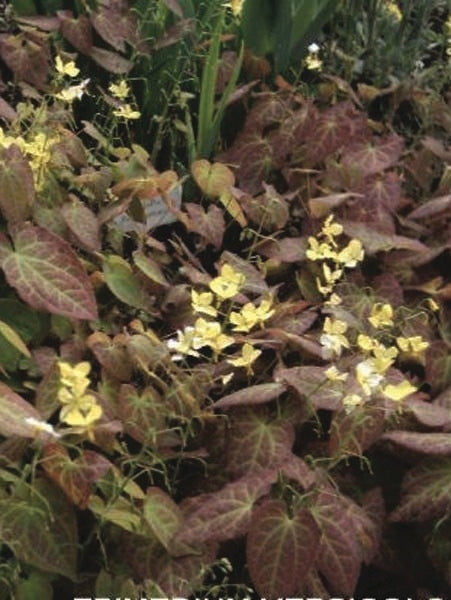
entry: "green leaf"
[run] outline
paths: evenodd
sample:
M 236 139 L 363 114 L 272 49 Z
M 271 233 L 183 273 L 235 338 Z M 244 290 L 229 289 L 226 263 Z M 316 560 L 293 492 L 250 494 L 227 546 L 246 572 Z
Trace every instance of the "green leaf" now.
M 451 458 L 439 458 L 437 459 L 426 459 L 407 472 L 402 482 L 400 503 L 390 515 L 390 521 L 425 521 L 440 518 L 450 514 L 451 508 Z
M 280 465 L 291 452 L 291 448 L 294 442 L 294 431 L 293 426 L 289 421 L 281 419 L 277 420 L 271 419 L 265 406 L 249 408 L 235 409 L 230 415 L 230 430 L 227 439 L 227 469 L 235 478 L 248 473 L 254 473 L 265 468 L 272 468 Z
M 187 517 L 182 529 L 175 539 L 187 543 L 197 543 L 205 541 L 226 540 L 245 534 L 250 525 L 252 510 L 255 503 L 260 497 L 266 495 L 277 478 L 277 471 L 273 469 L 267 469 L 255 475 L 247 475 L 232 483 L 228 484 L 216 493 L 208 494 L 199 497 L 198 505 Z
M 142 251 L 138 250 L 133 253 L 133 259 L 135 264 L 140 271 L 149 279 L 155 283 L 164 287 L 169 287 L 169 284 L 165 277 L 161 267 L 159 263 L 153 258 L 145 254 Z
M 31 355 L 27 347 L 18 333 L 13 329 L 5 322 L 0 320 L 0 334 L 15 348 L 20 352 L 26 356 L 31 358 Z
M 51 483 L 42 479 L 35 479 L 26 499 L 14 497 L 0 500 L 0 539 L 7 544 L 18 559 L 34 566 L 44 571 L 61 574 L 73 580 L 76 578 L 77 538 L 77 530 L 75 514 L 61 492 Z
M 257 590 L 262 597 L 273 598 L 295 596 L 301 589 L 307 575 L 316 560 L 319 550 L 321 533 L 316 523 L 308 510 L 304 509 L 297 510 L 290 516 L 283 501 L 274 499 L 270 499 L 261 504 L 253 513 L 246 546 L 247 562 L 252 580 Z
M 14 227 L 12 234 L 15 250 L 10 252 L 2 262 L 2 266 L 9 284 L 16 289 L 20 297 L 33 308 L 80 319 L 95 319 L 97 315 L 96 303 L 90 280 L 81 263 L 68 243 L 44 228 L 25 223 Z
M 133 272 L 129 264 L 124 259 L 117 255 L 111 255 L 104 258 L 103 263 L 103 271 L 107 285 L 113 294 L 121 301 L 133 307 L 141 309 L 146 308 L 147 304 L 147 300 L 146 295 L 138 279 Z
M 114 501 L 106 504 L 98 495 L 93 495 L 90 499 L 88 507 L 98 519 L 116 524 L 123 529 L 132 533 L 142 533 L 142 521 L 141 516 L 130 501 L 121 496 Z
M 182 514 L 180 509 L 167 493 L 157 487 L 149 487 L 143 505 L 143 511 L 144 517 L 154 534 L 165 548 L 172 554 L 171 550 L 174 546 L 172 540 L 181 527 L 183 519 Z
M 205 159 L 200 159 L 191 164 L 191 171 L 196 182 L 204 194 L 209 197 L 220 197 L 222 193 L 228 191 L 235 182 L 235 177 L 232 171 L 224 164 L 218 162 L 212 163 Z
M 37 597 L 40 600 L 53 600 L 53 588 L 48 574 L 43 574 L 37 571 L 33 571 L 29 577 L 25 580 L 23 580 L 17 585 L 15 600 L 35 600 Z

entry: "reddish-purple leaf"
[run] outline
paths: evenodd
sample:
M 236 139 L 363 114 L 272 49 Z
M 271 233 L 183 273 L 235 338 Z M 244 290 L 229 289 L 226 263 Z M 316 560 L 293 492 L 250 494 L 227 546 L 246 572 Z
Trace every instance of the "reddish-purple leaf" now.
M 325 367 L 305 366 L 279 369 L 277 373 L 277 380 L 290 386 L 295 389 L 300 398 L 305 398 L 314 408 L 319 409 L 336 410 L 342 406 L 341 402 L 343 395 L 343 390 L 340 385 L 327 379 L 324 373 L 326 369 Z
M 284 228 L 289 218 L 289 206 L 287 201 L 284 197 L 277 193 L 273 187 L 263 183 L 264 193 L 256 197 L 252 197 L 243 193 L 240 203 L 244 211 L 251 221 L 262 229 L 271 232 Z
M 244 293 L 250 293 L 258 295 L 263 295 L 268 293 L 268 286 L 265 280 L 265 278 L 260 271 L 247 260 L 240 257 L 236 254 L 225 250 L 221 256 L 221 262 L 230 264 L 234 270 L 244 275 L 246 280 L 240 289 Z
M 449 428 L 451 425 L 451 407 L 448 408 L 439 404 L 434 404 L 415 398 L 411 398 L 406 400 L 405 406 L 411 411 L 416 419 L 419 423 L 428 427 L 441 428 Z
M 288 263 L 304 261 L 306 257 L 305 253 L 308 247 L 307 237 L 285 237 L 280 240 L 274 241 L 268 241 L 258 246 L 257 251 L 265 257 Z
M 344 232 L 350 237 L 361 241 L 367 254 L 372 255 L 382 251 L 387 252 L 393 249 L 403 249 L 421 253 L 428 250 L 427 246 L 417 240 L 403 236 L 387 234 L 376 231 L 368 225 L 356 222 L 342 220 L 341 222 L 344 228 Z
M 391 431 L 382 435 L 381 440 L 389 442 L 395 453 L 400 448 L 421 454 L 436 456 L 451 456 L 451 435 L 448 433 L 420 433 L 409 431 Z
M 451 211 L 451 193 L 443 196 L 429 200 L 411 212 L 408 216 L 409 219 L 446 218 L 446 214 Z
M 66 224 L 75 237 L 78 243 L 84 248 L 94 252 L 100 250 L 100 245 L 99 226 L 96 215 L 80 200 L 72 194 L 70 201 L 62 206 L 61 211 Z
M 317 476 L 316 472 L 309 468 L 303 459 L 291 453 L 284 461 L 280 468 L 281 471 L 286 477 L 295 481 L 305 489 L 312 487 L 317 481 Z
M 15 227 L 12 234 L 15 249 L 3 261 L 2 266 L 9 284 L 16 289 L 20 297 L 33 308 L 80 319 L 95 319 L 97 315 L 96 303 L 91 283 L 81 263 L 68 243 L 46 229 L 25 223 Z
M 35 196 L 35 192 L 32 171 L 28 162 L 24 157 L 17 146 L 13 145 L 8 148 L 1 149 L 0 154 L 0 210 L 7 221 L 11 224 L 26 220 L 30 215 L 31 209 Z
M 447 388 L 451 382 L 451 356 L 449 347 L 444 341 L 436 340 L 430 344 L 426 351 L 426 379 L 431 387 L 432 394 L 438 393 Z
M 89 18 L 85 15 L 81 15 L 77 18 L 73 18 L 71 11 L 57 11 L 57 16 L 60 22 L 60 32 L 78 51 L 84 54 L 89 54 L 93 44 L 92 27 Z
M 29 438 L 35 438 L 39 433 L 34 424 L 35 421 L 42 422 L 42 417 L 35 407 L 23 399 L 5 384 L 0 382 L 0 434 L 7 437 L 12 436 L 17 436 Z M 32 422 L 28 422 L 30 418 Z
M 201 205 L 193 203 L 188 203 L 184 204 L 189 216 L 189 226 L 190 230 L 195 232 L 204 237 L 206 241 L 212 244 L 218 249 L 221 247 L 225 228 L 225 222 L 222 209 L 212 204 L 208 208 L 206 212 Z
M 377 142 L 369 143 L 359 144 L 350 149 L 347 149 L 343 156 L 343 163 L 346 165 L 354 165 L 364 173 L 365 177 L 379 173 L 388 168 L 396 164 L 403 150 L 403 142 L 402 138 L 395 134 L 394 133 L 382 140 L 376 138 Z
M 126 384 L 121 386 L 118 401 L 119 414 L 125 430 L 132 437 L 142 443 L 157 445 L 159 440 L 159 432 L 164 432 L 166 428 L 166 423 L 165 419 L 168 412 L 168 408 L 164 400 L 153 387 L 149 387 L 139 392 L 131 385 Z
M 383 407 L 380 405 L 367 403 L 362 409 L 357 409 L 348 413 L 341 411 L 334 415 L 330 428 L 329 448 L 332 457 L 337 457 L 355 455 L 359 456 L 379 439 L 383 432 L 385 419 Z
M 107 335 L 102 332 L 98 331 L 89 336 L 85 342 L 100 363 L 106 370 L 111 377 L 123 382 L 128 382 L 131 378 L 133 370 L 133 366 L 125 346 L 126 341 L 124 337 L 119 334 L 112 339 Z
M 390 515 L 390 521 L 423 521 L 440 518 L 449 515 L 451 508 L 451 458 L 439 458 L 437 459 L 426 459 L 407 472 L 402 483 L 400 503 Z
M 265 384 L 260 384 L 243 388 L 226 396 L 223 397 L 212 406 L 216 409 L 219 408 L 223 409 L 235 406 L 246 406 L 266 403 L 279 397 L 286 390 L 286 386 L 281 383 L 269 383 Z
M 116 74 L 126 74 L 133 68 L 133 62 L 124 58 L 119 54 L 93 45 L 90 50 L 89 55 L 95 62 L 109 72 Z
M 30 84 L 35 86 L 39 89 L 43 88 L 46 82 L 50 69 L 50 55 L 47 36 L 36 31 L 29 31 L 15 35 L 10 35 L 0 41 L 0 55 L 6 64 L 13 72 L 17 79 L 21 79 Z
M 247 475 L 232 483 L 228 484 L 217 492 L 205 495 L 201 504 L 188 515 L 181 531 L 176 537 L 180 541 L 193 544 L 205 541 L 226 540 L 246 533 L 249 527 L 253 506 L 259 498 L 269 493 L 271 486 L 277 479 L 277 469 L 267 469 L 253 475 Z
M 265 406 L 251 408 L 234 409 L 230 416 L 231 425 L 227 439 L 227 470 L 234 477 L 240 477 L 247 473 L 254 473 L 265 468 L 273 468 L 281 464 L 291 452 L 291 448 L 294 442 L 294 427 L 289 421 L 281 419 L 277 420 L 271 419 Z
M 322 532 L 320 552 L 317 568 L 327 579 L 333 592 L 348 595 L 352 595 L 354 591 L 360 571 L 361 563 L 374 545 L 374 525 L 362 508 L 330 486 L 321 489 L 312 512 Z
M 17 113 L 11 105 L 4 99 L 0 97 L 0 118 L 1 118 L 8 121 L 14 121 L 17 117 Z
M 284 501 L 272 499 L 266 501 L 254 511 L 249 529 L 246 547 L 247 561 L 252 581 L 261 597 L 274 598 L 295 596 L 302 588 L 309 570 L 315 563 L 319 550 L 321 533 L 315 521 L 307 509 L 299 509 L 289 516 Z
M 97 12 L 92 12 L 90 16 L 91 23 L 99 35 L 117 51 L 124 52 L 126 48 L 125 43 L 136 43 L 138 27 L 135 15 L 130 9 L 126 0 L 102 0 L 98 3 Z

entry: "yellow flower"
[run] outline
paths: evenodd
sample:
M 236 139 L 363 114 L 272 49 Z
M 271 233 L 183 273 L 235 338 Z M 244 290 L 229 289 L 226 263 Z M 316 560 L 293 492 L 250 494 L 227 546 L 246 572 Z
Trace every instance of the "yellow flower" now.
M 231 344 L 235 343 L 235 339 L 222 333 L 220 323 L 215 321 L 211 322 L 201 318 L 200 318 L 195 321 L 193 347 L 196 349 L 200 348 L 204 346 L 208 346 L 217 354 Z
M 217 317 L 217 310 L 211 305 L 213 301 L 213 294 L 210 292 L 198 293 L 193 289 L 191 292 L 191 303 L 192 307 L 195 312 L 200 313 L 206 314 L 213 317 Z
M 334 222 L 334 216 L 331 214 L 325 221 L 321 231 L 323 235 L 331 241 L 336 237 L 343 233 L 343 227 L 341 224 Z
M 80 84 L 71 86 L 63 89 L 59 92 L 55 94 L 55 98 L 67 103 L 72 103 L 76 99 L 81 99 L 86 90 L 86 88 L 90 80 L 91 79 L 84 79 Z
M 429 343 L 420 336 L 413 336 L 411 337 L 397 337 L 396 339 L 398 346 L 402 352 L 410 355 L 411 356 L 419 356 L 429 347 Z
M 363 391 L 367 396 L 371 395 L 372 391 L 378 388 L 384 378 L 375 368 L 373 363 L 371 359 L 360 362 L 356 367 L 356 378 L 361 387 Z
M 313 261 L 320 260 L 324 260 L 331 259 L 335 260 L 337 258 L 337 254 L 334 249 L 329 243 L 323 242 L 319 242 L 316 238 L 312 236 L 308 238 L 308 242 L 310 247 L 306 250 L 306 254 L 307 258 Z
M 231 265 L 225 263 L 221 268 L 220 275 L 215 278 L 210 282 L 209 286 L 212 292 L 213 292 L 222 300 L 233 298 L 245 282 L 245 276 L 241 273 L 235 271 Z
M 427 306 L 428 304 L 429 309 L 435 312 L 440 310 L 440 306 L 437 303 L 433 298 L 427 298 L 426 300 Z
M 121 80 L 118 84 L 111 83 L 108 89 L 114 97 L 121 100 L 125 100 L 130 93 L 130 88 L 125 80 Z
M 181 329 L 177 331 L 177 339 L 172 338 L 167 341 L 167 345 L 171 350 L 175 350 L 176 354 L 172 355 L 172 360 L 175 361 L 182 360 L 185 355 L 199 357 L 199 354 L 193 347 L 196 337 L 195 330 L 193 327 L 187 326 L 182 333 Z
M 86 361 L 81 362 L 74 366 L 72 366 L 68 363 L 63 361 L 59 361 L 58 365 L 60 377 L 60 384 L 76 395 L 82 395 L 90 385 L 90 381 L 88 377 L 91 369 L 90 363 Z
M 332 293 L 328 300 L 325 303 L 325 305 L 333 306 L 337 306 L 341 304 L 342 303 L 342 299 L 341 298 L 338 294 L 334 293 Z
M 344 267 L 351 268 L 355 267 L 357 263 L 362 261 L 364 257 L 364 252 L 362 244 L 359 239 L 352 239 L 345 248 L 342 249 L 338 254 L 337 261 L 341 263 Z
M 333 366 L 329 367 L 324 373 L 327 379 L 334 382 L 342 381 L 346 381 L 348 377 L 348 373 L 340 372 L 334 364 Z
M 251 302 L 245 304 L 242 308 L 240 312 L 234 312 L 230 313 L 229 322 L 236 326 L 232 329 L 235 331 L 240 331 L 249 332 L 253 327 L 259 323 L 262 323 L 273 315 L 275 311 L 271 308 L 272 302 L 272 298 L 267 298 L 262 300 L 259 306 L 257 307 Z
M 57 55 L 55 61 L 55 67 L 58 73 L 62 75 L 66 75 L 70 77 L 75 77 L 81 72 L 75 65 L 75 61 L 69 61 L 64 63 L 59 55 Z
M 241 15 L 244 3 L 245 0 L 229 0 L 231 1 L 225 3 L 224 5 L 226 8 L 230 8 L 232 12 L 235 17 L 239 17 Z
M 324 280 L 325 278 L 326 285 L 323 285 L 319 278 L 316 278 L 316 281 L 318 289 L 323 295 L 327 295 L 331 293 L 335 284 L 341 277 L 343 273 L 342 269 L 335 269 L 333 272 L 327 264 L 328 263 L 323 263 L 322 265 Z
M 377 348 L 378 343 L 377 341 L 368 336 L 363 334 L 359 334 L 357 338 L 357 343 L 360 349 L 361 349 L 366 352 L 371 352 L 376 346 Z
M 227 362 L 232 365 L 238 367 L 246 367 L 249 374 L 253 373 L 252 372 L 251 366 L 256 359 L 261 355 L 261 350 L 256 349 L 255 347 L 248 343 L 245 343 L 242 348 L 241 356 L 234 358 L 227 359 Z
M 373 353 L 374 357 L 370 359 L 375 369 L 379 373 L 384 373 L 393 363 L 398 354 L 397 348 L 393 346 L 388 348 L 381 344 L 377 344 L 373 349 Z
M 117 109 L 113 110 L 113 115 L 117 117 L 122 118 L 129 120 L 133 120 L 141 118 L 141 114 L 139 111 L 132 109 L 131 105 L 127 103 L 127 104 L 120 105 Z
M 91 395 L 83 395 L 85 396 L 78 397 L 74 396 L 71 402 L 69 402 L 63 406 L 60 412 L 60 420 L 65 423 L 71 426 L 77 426 L 86 427 L 93 424 L 96 421 L 102 416 L 102 410 L 101 406 L 97 404 L 95 397 Z
M 333 320 L 328 317 L 326 317 L 323 327 L 323 333 L 320 337 L 320 343 L 329 351 L 340 357 L 343 347 L 349 348 L 349 342 L 344 335 L 348 327 L 346 322 L 337 319 Z
M 385 1 L 385 6 L 388 14 L 390 14 L 398 22 L 402 20 L 403 16 L 402 12 L 399 7 L 397 3 L 391 0 Z
M 403 380 L 403 381 L 397 384 L 390 384 L 385 387 L 383 391 L 385 395 L 389 398 L 394 401 L 400 401 L 402 400 L 416 391 L 418 389 L 407 380 Z
M 305 61 L 305 65 L 308 70 L 321 70 L 323 62 L 322 61 L 317 54 L 318 53 L 310 53 L 306 56 Z
M 393 310 L 390 304 L 386 303 L 384 304 L 380 303 L 376 303 L 372 308 L 370 316 L 368 319 L 373 326 L 373 327 L 378 328 L 394 325 L 393 320 Z
M 344 406 L 347 410 L 348 412 L 358 405 L 362 404 L 363 400 L 362 397 L 357 394 L 353 393 L 354 394 L 349 394 L 345 396 L 342 400 L 342 402 Z

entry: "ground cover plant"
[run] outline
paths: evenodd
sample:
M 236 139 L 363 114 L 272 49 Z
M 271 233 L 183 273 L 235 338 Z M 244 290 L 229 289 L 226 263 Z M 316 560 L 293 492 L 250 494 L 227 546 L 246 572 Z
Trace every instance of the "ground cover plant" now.
M 243 47 L 238 2 L 226 9 L 205 1 L 198 16 L 191 3 L 174 0 L 130 8 L 125 2 L 102 1 L 97 7 L 74 4 L 71 14 L 43 3 L 31 16 L 17 10 L 4 15 L 0 43 L 3 97 L 0 104 L 0 598 L 72 598 L 76 596 L 253 598 L 354 596 L 446 597 L 451 586 L 451 355 L 449 255 L 451 234 L 450 111 L 445 89 L 422 87 L 418 81 L 369 90 L 319 68 L 322 54 L 311 46 L 299 60 L 295 50 L 301 41 L 293 38 L 293 57 L 304 69 L 301 79 L 292 77 L 295 62 L 278 54 L 270 39 L 259 57 Z M 177 64 L 179 77 L 151 127 L 147 145 L 142 136 L 141 118 L 159 102 L 141 82 L 142 67 L 155 64 Z M 185 39 L 209 9 L 217 16 L 206 37 Z

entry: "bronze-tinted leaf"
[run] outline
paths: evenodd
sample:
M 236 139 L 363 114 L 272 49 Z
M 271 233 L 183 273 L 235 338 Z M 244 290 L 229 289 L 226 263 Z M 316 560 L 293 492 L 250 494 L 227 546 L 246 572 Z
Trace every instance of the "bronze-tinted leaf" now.
M 80 319 L 95 319 L 97 315 L 96 303 L 90 280 L 81 263 L 68 243 L 46 229 L 26 223 L 15 227 L 12 233 L 15 248 L 1 263 L 9 284 L 15 288 L 23 300 L 36 309 Z
M 223 397 L 214 404 L 213 408 L 223 409 L 234 406 L 245 406 L 266 403 L 279 397 L 286 390 L 286 386 L 281 383 L 265 383 L 246 387 Z
M 87 345 L 96 357 L 99 362 L 106 370 L 110 376 L 121 381 L 129 381 L 132 375 L 133 370 L 133 366 L 126 349 L 126 341 L 123 335 L 119 334 L 112 339 L 101 331 L 97 331 L 89 336 L 86 341 Z
M 30 31 L 14 35 L 10 35 L 0 41 L 0 55 L 9 68 L 13 71 L 15 77 L 35 86 L 39 89 L 43 89 L 50 71 L 50 55 L 47 38 L 35 31 Z
M 196 182 L 204 194 L 209 197 L 215 198 L 219 198 L 223 192 L 229 191 L 231 186 L 235 184 L 235 177 L 233 173 L 227 165 L 218 162 L 212 163 L 205 159 L 200 159 L 191 164 L 191 171 Z
M 64 204 L 61 210 L 64 220 L 69 229 L 74 234 L 75 238 L 82 248 L 95 252 L 100 250 L 100 243 L 99 226 L 96 215 L 90 210 L 87 205 L 75 196 L 71 194 L 68 202 Z
M 56 13 L 60 22 L 60 30 L 62 35 L 79 51 L 84 54 L 89 54 L 93 44 L 92 27 L 89 18 L 85 15 L 81 15 L 76 18 L 73 17 L 71 11 L 61 10 Z
M 99 35 L 117 51 L 124 52 L 126 47 L 125 42 L 133 44 L 137 42 L 137 33 L 138 27 L 134 13 L 130 9 L 126 0 L 102 0 L 98 3 L 96 12 L 92 12 L 90 16 L 91 23 Z
M 119 54 L 96 46 L 92 46 L 88 55 L 100 66 L 111 73 L 118 74 L 126 74 L 133 68 L 133 62 L 123 57 Z
M 189 225 L 190 229 L 205 238 L 206 241 L 212 244 L 218 249 L 221 247 L 225 228 L 225 222 L 222 210 L 213 204 L 208 207 L 206 212 L 201 205 L 193 203 L 186 203 L 185 208 L 189 215 Z
M 33 423 L 37 421 L 41 423 L 42 419 L 40 414 L 33 405 L 25 400 L 5 384 L 0 382 L 0 434 L 6 437 L 15 436 L 30 438 L 36 437 L 39 433 Z
M 35 192 L 32 171 L 28 162 L 22 154 L 17 146 L 13 145 L 8 148 L 2 148 L 0 151 L 0 209 L 7 221 L 11 224 L 26 220 L 30 215 L 35 196 Z

